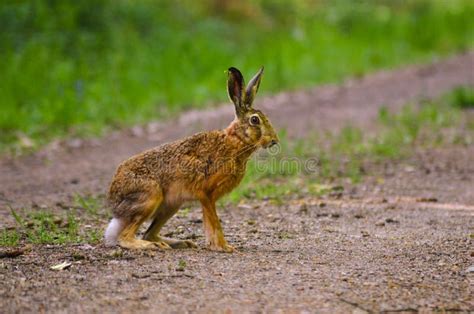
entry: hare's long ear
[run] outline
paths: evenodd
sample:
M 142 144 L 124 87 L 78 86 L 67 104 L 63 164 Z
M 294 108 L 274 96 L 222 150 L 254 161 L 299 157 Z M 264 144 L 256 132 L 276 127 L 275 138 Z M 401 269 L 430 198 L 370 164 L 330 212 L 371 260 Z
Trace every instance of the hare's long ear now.
M 251 79 L 247 86 L 246 91 L 245 99 L 245 103 L 247 107 L 251 107 L 254 100 L 259 87 L 262 75 L 263 75 L 264 67 L 262 66 L 255 76 Z
M 241 73 L 238 69 L 232 67 L 228 69 L 228 80 L 227 84 L 228 92 L 229 97 L 235 106 L 237 116 L 241 116 L 246 110 L 245 105 L 243 100 L 244 98 L 244 81 L 243 77 Z

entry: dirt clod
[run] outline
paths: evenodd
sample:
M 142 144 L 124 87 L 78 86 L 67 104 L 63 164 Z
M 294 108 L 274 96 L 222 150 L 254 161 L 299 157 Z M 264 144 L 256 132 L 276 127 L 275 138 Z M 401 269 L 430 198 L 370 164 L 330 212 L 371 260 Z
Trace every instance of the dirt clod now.
M 385 221 L 387 223 L 399 223 L 399 221 L 393 218 L 386 218 Z

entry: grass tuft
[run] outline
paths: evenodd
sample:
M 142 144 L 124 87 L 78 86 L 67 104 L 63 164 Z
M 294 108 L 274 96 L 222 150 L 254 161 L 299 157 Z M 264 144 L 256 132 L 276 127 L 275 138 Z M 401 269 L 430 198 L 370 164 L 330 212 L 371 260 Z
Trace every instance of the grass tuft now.
M 14 246 L 21 243 L 42 244 L 59 244 L 82 243 L 98 243 L 102 237 L 102 232 L 98 229 L 82 224 L 75 211 L 69 211 L 65 217 L 60 217 L 52 214 L 51 212 L 43 210 L 29 213 L 23 217 L 12 209 L 12 213 L 18 225 L 17 229 L 11 230 L 5 229 L 1 231 L 0 242 L 0 246 Z
M 450 101 L 454 107 L 460 108 L 463 109 L 470 109 L 474 108 L 474 88 L 459 87 L 455 89 L 450 98 Z
M 88 196 L 84 196 L 77 194 L 75 195 L 74 196 L 74 207 L 76 208 L 80 208 L 85 210 L 87 214 L 94 216 L 97 216 L 99 213 L 99 211 L 102 207 L 103 202 L 98 197 Z

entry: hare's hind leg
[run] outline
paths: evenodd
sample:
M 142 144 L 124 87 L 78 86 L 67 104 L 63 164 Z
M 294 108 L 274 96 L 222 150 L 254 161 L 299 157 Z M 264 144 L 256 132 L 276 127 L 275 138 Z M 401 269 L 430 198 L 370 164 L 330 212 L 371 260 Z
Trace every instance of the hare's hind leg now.
M 141 184 L 141 188 L 139 192 L 130 193 L 129 195 L 124 197 L 118 206 L 114 210 L 115 218 L 121 226 L 121 230 L 118 236 L 118 243 L 121 247 L 129 249 L 155 249 L 159 248 L 164 249 L 170 249 L 169 245 L 161 241 L 159 242 L 154 242 L 137 239 L 136 236 L 138 229 L 146 220 L 153 216 L 154 213 L 163 200 L 163 196 L 161 191 L 156 184 L 149 183 L 151 184 Z
M 194 242 L 187 240 L 181 240 L 173 239 L 165 237 L 159 235 L 161 229 L 168 220 L 178 211 L 179 207 L 173 208 L 168 207 L 163 203 L 157 210 L 153 219 L 153 221 L 146 232 L 143 238 L 148 241 L 159 242 L 163 242 L 175 249 L 180 248 L 196 248 L 197 246 Z

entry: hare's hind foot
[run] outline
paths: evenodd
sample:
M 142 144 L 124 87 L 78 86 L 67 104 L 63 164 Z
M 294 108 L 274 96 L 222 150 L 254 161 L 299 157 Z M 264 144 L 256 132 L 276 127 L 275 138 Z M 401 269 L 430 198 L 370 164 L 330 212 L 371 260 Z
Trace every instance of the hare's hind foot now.
M 197 246 L 193 241 L 187 240 L 181 240 L 175 239 L 159 236 L 148 234 L 143 238 L 148 241 L 152 241 L 154 243 L 165 243 L 169 247 L 175 249 L 197 248 Z
M 222 245 L 215 245 L 211 244 L 209 247 L 210 250 L 219 252 L 230 253 L 238 251 L 232 246 L 226 243 Z
M 159 242 L 155 242 L 137 239 L 121 239 L 123 240 L 119 240 L 119 245 L 123 248 L 135 250 L 153 250 L 166 249 L 170 249 L 171 247 L 167 244 L 166 243 L 161 241 Z

